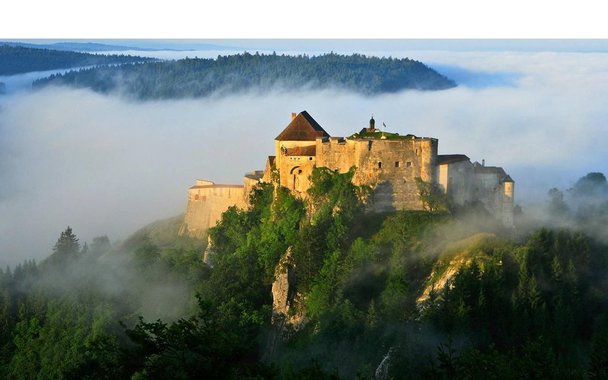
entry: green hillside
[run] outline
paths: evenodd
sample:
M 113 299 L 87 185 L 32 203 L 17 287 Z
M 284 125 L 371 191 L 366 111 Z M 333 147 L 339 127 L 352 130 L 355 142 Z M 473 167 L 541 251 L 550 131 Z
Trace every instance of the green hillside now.
M 130 243 L 112 247 L 107 237 L 96 238 L 86 249 L 69 227 L 61 234 L 50 257 L 40 264 L 29 261 L 0 273 L 0 378 L 106 379 L 312 379 L 601 379 L 608 373 L 608 245 L 605 228 L 596 224 L 608 216 L 608 183 L 602 173 L 591 173 L 577 182 L 565 198 L 557 188 L 550 191 L 547 213 L 559 228 L 532 222 L 519 213 L 516 229 L 504 228 L 499 222 L 474 213 L 410 211 L 374 214 L 364 212 L 369 190 L 351 184 L 353 172 L 340 174 L 326 169 L 316 169 L 307 202 L 294 197 L 287 189 L 264 185 L 255 190 L 249 210 L 229 209 L 210 233 L 212 240 L 212 267 L 202 262 L 200 248 L 184 248 L 175 236 L 179 217 L 149 225 L 129 239 Z
M 189 58 L 175 61 L 152 62 L 114 67 L 101 67 L 65 73 L 36 81 L 34 86 L 59 85 L 90 88 L 101 93 L 111 93 L 119 91 L 131 97 L 139 99 L 168 99 L 231 94 L 244 91 L 261 92 L 271 90 L 316 89 L 339 88 L 367 95 L 396 92 L 407 89 L 426 90 L 440 90 L 455 87 L 454 82 L 418 61 L 403 59 L 368 57 L 356 54 L 350 56 L 331 54 L 310 57 L 303 55 L 296 56 L 253 54 L 246 53 L 238 55 L 220 56 L 216 59 Z

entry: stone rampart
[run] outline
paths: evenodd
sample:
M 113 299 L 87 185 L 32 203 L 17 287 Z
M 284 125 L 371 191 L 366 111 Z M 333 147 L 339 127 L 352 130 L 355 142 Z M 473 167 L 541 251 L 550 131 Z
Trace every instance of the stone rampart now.
M 215 226 L 220 219 L 223 212 L 227 210 L 230 206 L 236 206 L 243 209 L 247 206 L 245 194 L 245 187 L 241 185 L 228 185 L 216 184 L 210 181 L 201 180 L 197 180 L 195 185 L 188 190 L 188 203 L 183 225 L 180 230 L 180 235 L 201 238 L 205 237 L 209 228 Z

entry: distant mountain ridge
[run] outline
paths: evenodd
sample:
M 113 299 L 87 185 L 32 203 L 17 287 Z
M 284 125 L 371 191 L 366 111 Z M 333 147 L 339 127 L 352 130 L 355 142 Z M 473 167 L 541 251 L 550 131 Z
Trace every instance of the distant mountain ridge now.
M 146 49 L 127 46 L 106 44 L 87 42 L 77 43 L 79 42 L 61 42 L 57 43 L 41 44 L 17 42 L 4 42 L 0 41 L 0 45 L 6 45 L 14 47 L 21 47 L 39 49 L 46 49 L 62 51 L 89 52 L 115 51 L 138 50 L 144 51 L 149 50 L 155 50 L 153 49 Z
M 177 47 L 167 47 L 163 45 L 156 47 L 144 47 L 140 45 L 121 45 L 90 42 L 62 42 L 43 44 L 19 42 L 0 41 L 0 45 L 7 45 L 17 47 L 23 47 L 41 49 L 48 49 L 62 51 L 87 52 L 129 51 L 140 51 L 144 52 L 157 51 L 182 51 L 205 50 L 232 50 L 234 47 L 212 44 L 201 43 L 181 45 L 174 45 Z
M 367 95 L 396 92 L 407 89 L 426 90 L 441 90 L 456 87 L 455 82 L 420 62 L 406 58 L 402 59 L 370 57 L 358 54 L 347 56 L 332 53 L 318 56 L 299 55 L 295 56 L 254 54 L 246 53 L 219 57 L 215 59 L 185 59 L 174 61 L 150 62 L 112 67 L 100 67 L 54 75 L 34 82 L 34 88 L 49 85 L 65 85 L 73 87 L 88 88 L 101 93 L 119 92 L 140 100 L 190 98 L 204 97 L 213 94 L 230 94 L 242 91 L 264 91 L 276 88 L 285 89 L 319 89 L 335 88 L 347 90 Z
M 18 46 L 14 46 L 0 43 L 0 75 L 12 75 L 36 71 L 40 71 L 99 65 L 115 65 L 119 64 L 151 61 L 155 59 L 143 57 L 126 55 L 109 55 L 93 54 L 69 51 L 65 51 Z

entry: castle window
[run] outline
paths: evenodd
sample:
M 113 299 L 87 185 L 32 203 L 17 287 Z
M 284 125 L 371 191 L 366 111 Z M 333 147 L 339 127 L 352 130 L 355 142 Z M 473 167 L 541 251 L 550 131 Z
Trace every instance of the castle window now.
M 378 168 L 381 169 L 382 167 L 382 162 L 378 162 Z
M 411 167 L 412 166 L 412 162 L 408 161 L 407 163 L 406 161 L 406 167 Z
M 302 174 L 302 170 L 300 168 L 298 171 L 298 174 Z
M 196 199 L 194 200 L 199 200 L 199 196 L 197 193 L 194 198 Z
M 400 162 L 398 161 L 395 162 L 395 166 L 396 168 L 400 167 Z
M 313 157 L 309 157 L 309 160 L 313 160 Z

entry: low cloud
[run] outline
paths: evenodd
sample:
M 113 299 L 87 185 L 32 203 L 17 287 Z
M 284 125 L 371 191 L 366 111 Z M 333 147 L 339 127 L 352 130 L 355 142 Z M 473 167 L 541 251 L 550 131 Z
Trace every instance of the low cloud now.
M 220 183 L 239 183 L 245 171 L 264 168 L 266 156 L 274 153 L 273 140 L 290 121 L 290 113 L 306 110 L 333 136 L 349 135 L 362 128 L 373 114 L 379 124 L 386 123 L 388 130 L 438 138 L 440 154 L 465 153 L 473 160 L 504 167 L 516 181 L 516 202 L 523 203 L 541 200 L 550 187 L 567 188 L 589 171 L 607 172 L 608 151 L 599 145 L 608 138 L 608 110 L 603 102 L 608 96 L 607 55 L 591 53 L 515 53 L 395 52 L 380 55 L 407 56 L 432 64 L 463 68 L 469 76 L 509 73 L 509 85 L 462 85 L 453 89 L 435 92 L 406 91 L 395 94 L 368 97 L 334 90 L 316 91 L 286 91 L 178 101 L 135 102 L 82 90 L 52 88 L 0 97 L 0 264 L 19 262 L 27 258 L 42 258 L 48 255 L 60 232 L 69 224 L 83 242 L 105 233 L 114 240 L 123 238 L 148 222 L 184 212 L 186 202 L 186 190 L 196 178 L 207 178 Z

